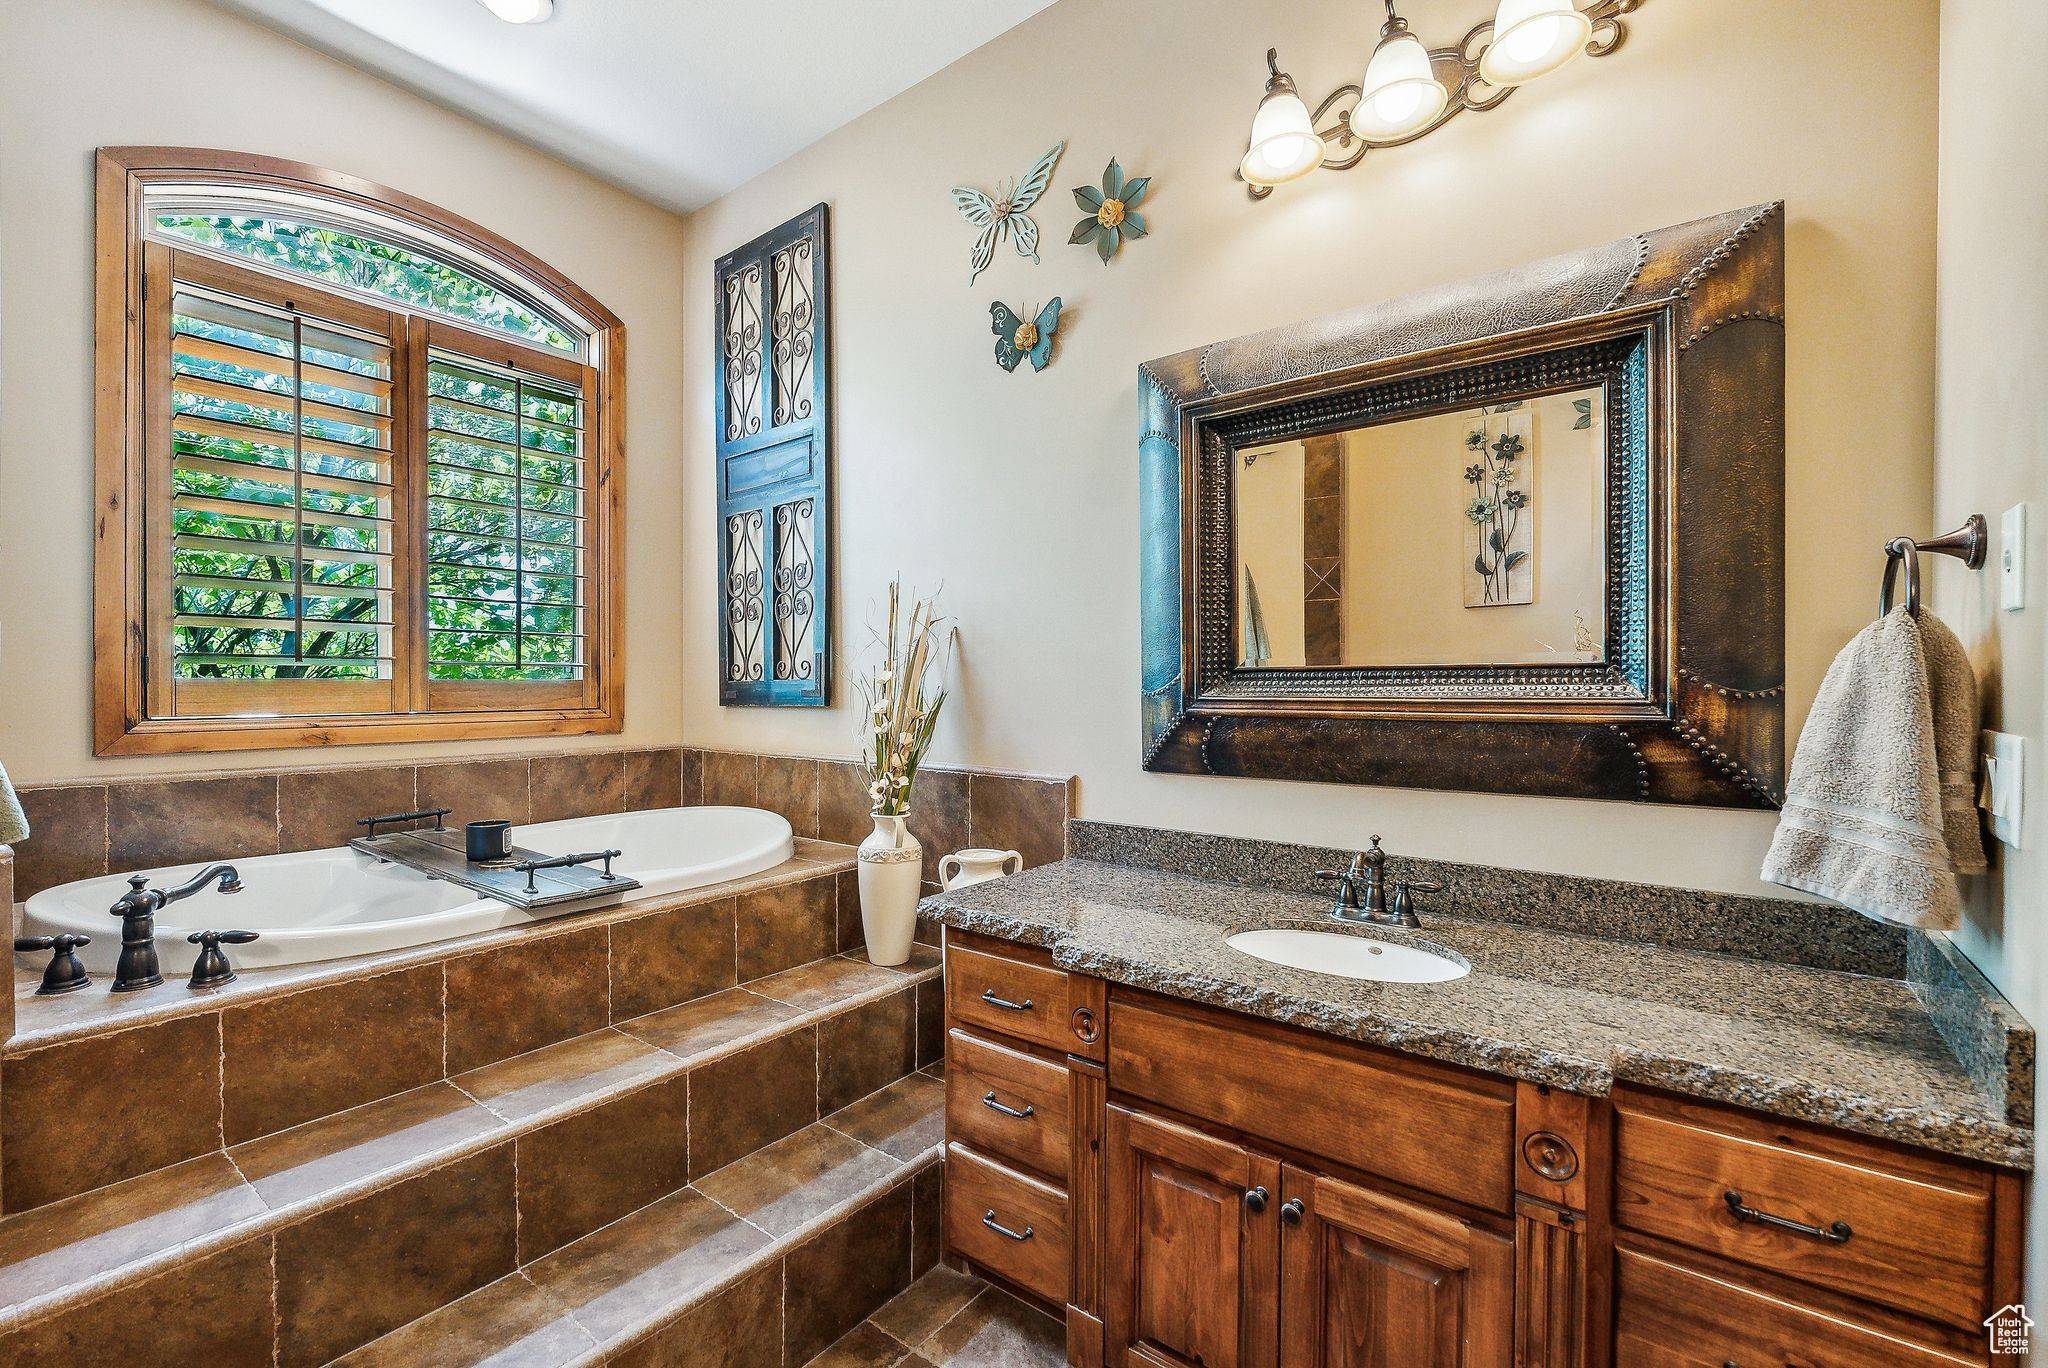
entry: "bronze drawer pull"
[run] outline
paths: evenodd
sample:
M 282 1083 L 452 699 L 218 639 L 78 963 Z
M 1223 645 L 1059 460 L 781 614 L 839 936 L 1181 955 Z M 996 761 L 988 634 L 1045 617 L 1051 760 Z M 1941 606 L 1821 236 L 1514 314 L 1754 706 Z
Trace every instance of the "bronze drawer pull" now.
M 981 1220 L 984 1226 L 1013 1241 L 1022 1242 L 1032 1238 L 1035 1232 L 1034 1227 L 1027 1225 L 1021 1233 L 1007 1228 L 996 1220 L 994 1209 L 988 1209 Z
M 1007 1116 L 1017 1119 L 1030 1119 L 1035 1113 L 1035 1107 L 1029 1103 L 1021 1110 L 1010 1107 L 998 1101 L 995 1092 L 991 1091 L 985 1094 L 981 1100 L 985 1106 Z
M 981 1001 L 1005 1010 L 1020 1012 L 1032 1010 L 1034 1006 L 1033 1000 L 1028 998 L 1021 1003 L 1012 1002 L 997 996 L 993 988 L 987 988 L 981 995 Z
M 1740 1192 L 1731 1190 L 1724 1193 L 1724 1200 L 1737 1221 L 1757 1223 L 1822 1240 L 1834 1244 L 1845 1244 L 1854 1233 L 1846 1222 L 1837 1220 L 1827 1227 L 1806 1224 L 1772 1214 L 1744 1205 Z

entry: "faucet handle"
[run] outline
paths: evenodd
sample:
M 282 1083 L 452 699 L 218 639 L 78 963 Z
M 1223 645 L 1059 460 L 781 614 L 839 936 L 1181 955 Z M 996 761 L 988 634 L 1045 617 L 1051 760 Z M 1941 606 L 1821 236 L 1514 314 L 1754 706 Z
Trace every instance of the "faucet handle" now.
M 249 930 L 217 930 L 209 929 L 191 933 L 187 938 L 188 942 L 202 946 L 195 960 L 188 988 L 202 990 L 221 986 L 236 979 L 237 974 L 220 945 L 250 943 L 260 938 L 260 933 Z
M 1444 886 L 1440 882 L 1396 879 L 1392 883 L 1388 906 L 1389 918 L 1400 926 L 1419 929 L 1421 922 L 1413 906 L 1413 894 L 1425 892 L 1432 893 L 1442 891 Z
M 75 947 L 91 943 L 91 936 L 68 934 L 14 938 L 13 947 L 16 952 L 27 953 L 45 950 L 53 951 L 52 959 L 46 968 L 36 995 L 53 995 L 71 992 L 88 986 L 90 979 L 75 953 Z

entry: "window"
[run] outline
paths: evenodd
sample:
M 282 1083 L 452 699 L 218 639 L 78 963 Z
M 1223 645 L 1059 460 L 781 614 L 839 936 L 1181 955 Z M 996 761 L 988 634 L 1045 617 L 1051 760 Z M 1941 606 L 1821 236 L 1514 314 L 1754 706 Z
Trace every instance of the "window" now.
M 102 510 L 98 558 L 95 743 L 100 754 L 617 731 L 624 711 L 618 654 L 621 414 L 623 327 L 568 280 L 482 229 L 398 194 L 306 166 L 217 153 L 110 148 L 100 157 L 99 476 Z

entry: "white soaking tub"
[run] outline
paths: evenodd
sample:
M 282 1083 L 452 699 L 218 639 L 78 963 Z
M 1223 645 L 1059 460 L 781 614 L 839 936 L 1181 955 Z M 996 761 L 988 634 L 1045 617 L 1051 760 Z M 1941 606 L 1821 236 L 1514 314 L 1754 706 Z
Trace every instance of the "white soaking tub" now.
M 522 847 L 559 855 L 613 847 L 621 851 L 613 871 L 639 879 L 641 888 L 522 911 L 464 888 L 344 847 L 234 859 L 244 891 L 226 896 L 211 887 L 162 910 L 155 925 L 158 950 L 165 977 L 188 974 L 198 949 L 185 939 L 194 930 L 239 928 L 259 931 L 259 941 L 229 948 L 233 961 L 240 967 L 291 965 L 404 948 L 737 878 L 775 867 L 793 853 L 793 831 L 787 819 L 765 810 L 731 807 L 679 807 L 516 826 L 513 840 Z M 114 873 L 47 889 L 25 903 L 25 935 L 86 934 L 93 939 L 79 954 L 91 971 L 109 975 L 119 954 L 121 922 L 108 911 L 126 890 L 129 874 L 144 874 L 157 889 L 181 883 L 209 862 Z

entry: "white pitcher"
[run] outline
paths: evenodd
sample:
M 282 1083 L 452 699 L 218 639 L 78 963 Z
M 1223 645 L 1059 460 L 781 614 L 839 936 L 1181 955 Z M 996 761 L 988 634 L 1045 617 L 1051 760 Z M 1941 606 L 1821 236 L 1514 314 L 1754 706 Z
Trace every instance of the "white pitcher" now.
M 939 862 L 938 871 L 942 888 L 952 890 L 992 880 L 1020 872 L 1023 866 L 1022 856 L 1018 851 L 972 848 L 944 856 Z

